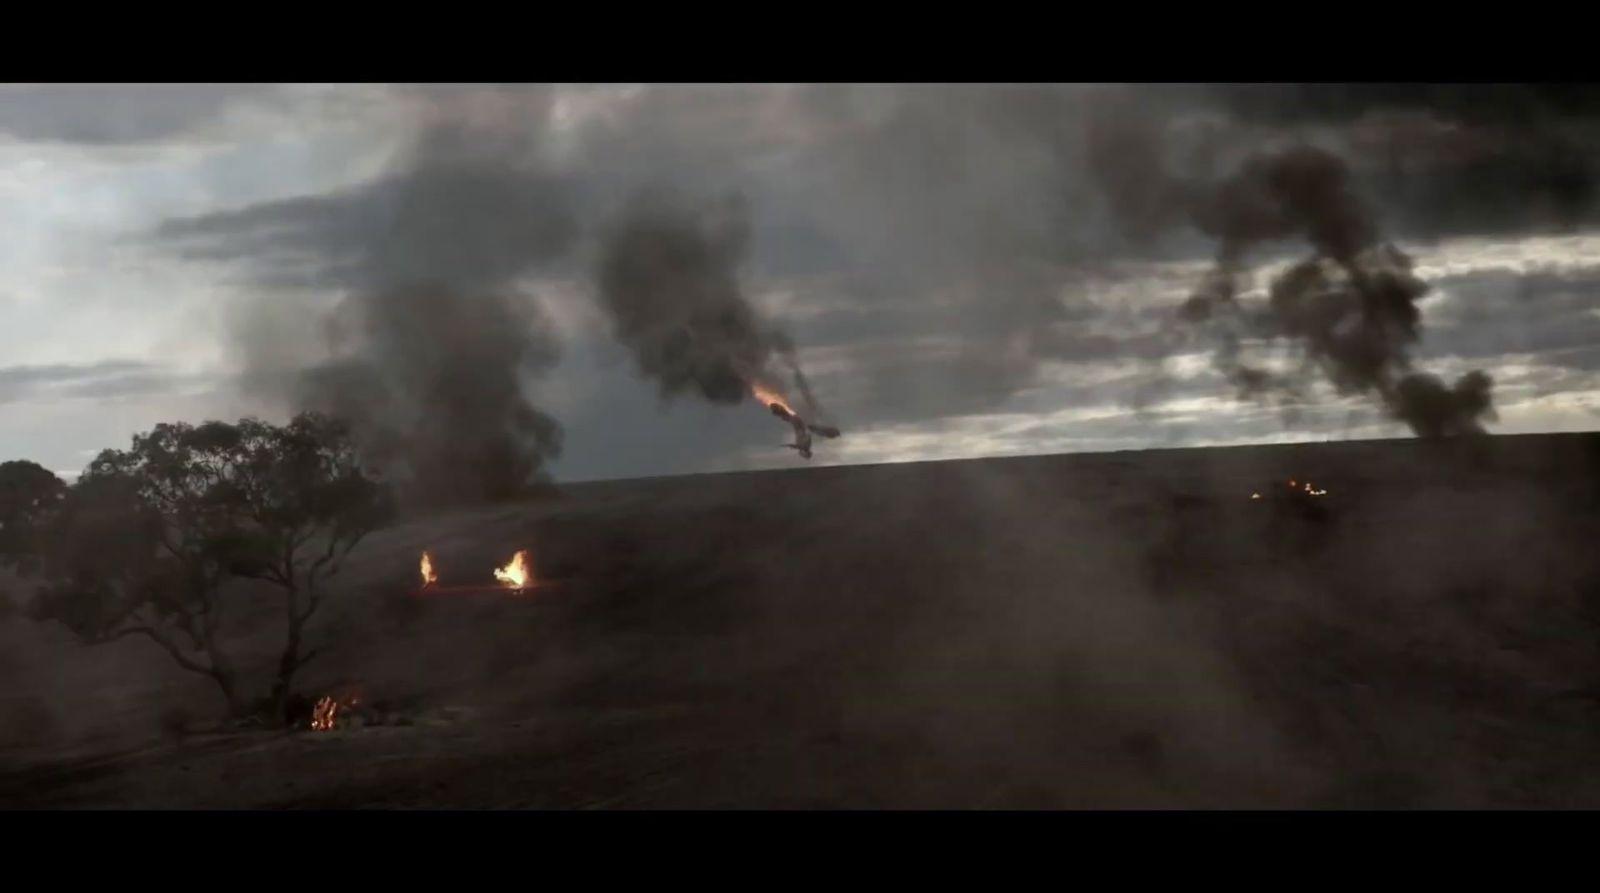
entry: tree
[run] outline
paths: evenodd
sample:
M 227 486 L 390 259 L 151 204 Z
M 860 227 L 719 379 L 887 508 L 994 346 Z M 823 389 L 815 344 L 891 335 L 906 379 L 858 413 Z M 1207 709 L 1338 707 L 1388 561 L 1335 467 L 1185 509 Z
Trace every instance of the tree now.
M 53 473 L 32 461 L 8 461 L 0 464 L 0 565 L 28 571 L 38 551 L 36 539 L 39 520 L 51 514 L 66 492 L 66 484 Z
M 363 471 L 345 425 L 325 416 L 307 413 L 280 427 L 249 418 L 236 423 L 164 424 L 134 438 L 131 450 L 102 452 L 69 490 L 42 530 L 40 554 L 46 581 L 32 605 L 35 617 L 59 621 L 92 645 L 138 635 L 162 646 L 180 666 L 214 679 L 234 713 L 245 712 L 235 669 L 221 645 L 225 583 L 233 576 L 273 583 L 283 600 L 284 644 L 265 706 L 270 717 L 282 721 L 295 674 L 319 653 L 305 648 L 305 629 L 329 592 L 326 585 L 358 542 L 389 519 L 393 507 L 386 487 Z

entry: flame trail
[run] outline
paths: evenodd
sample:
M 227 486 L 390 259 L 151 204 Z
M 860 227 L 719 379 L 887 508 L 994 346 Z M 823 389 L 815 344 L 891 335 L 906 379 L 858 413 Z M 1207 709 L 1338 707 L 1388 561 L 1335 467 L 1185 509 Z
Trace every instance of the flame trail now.
M 429 552 L 423 550 L 420 561 L 420 573 L 422 580 L 422 586 L 425 588 L 433 585 L 437 583 L 438 577 L 433 565 Z
M 750 387 L 753 397 L 765 407 L 776 405 L 781 406 L 789 415 L 798 415 L 787 399 L 779 392 L 760 383 L 752 381 Z

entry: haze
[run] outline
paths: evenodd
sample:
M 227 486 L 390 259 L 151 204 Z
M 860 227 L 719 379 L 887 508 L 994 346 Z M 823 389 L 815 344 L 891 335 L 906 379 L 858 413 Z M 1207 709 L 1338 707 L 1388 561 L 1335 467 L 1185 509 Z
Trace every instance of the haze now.
M 70 477 L 96 453 L 162 421 L 288 416 L 305 394 L 305 374 L 341 357 L 340 312 L 416 273 L 458 290 L 517 294 L 515 322 L 481 324 L 519 331 L 512 372 L 470 399 L 524 404 L 559 428 L 527 428 L 543 467 L 557 482 L 795 465 L 785 429 L 757 407 L 672 393 L 642 372 L 634 347 L 618 340 L 594 273 L 608 228 L 641 190 L 669 190 L 702 205 L 736 197 L 748 229 L 732 275 L 758 317 L 786 334 L 817 395 L 847 436 L 818 447 L 815 464 L 1399 436 L 1408 430 L 1362 394 L 1338 394 L 1323 381 L 1291 402 L 1242 400 L 1201 339 L 1173 339 L 1168 322 L 1210 268 L 1215 247 L 1183 226 L 1130 235 L 1084 154 L 1084 99 L 1105 88 L 945 86 L 559 86 L 495 87 L 50 85 L 0 87 L 0 210 L 11 224 L 0 262 L 0 458 L 29 458 Z M 1375 219 L 1429 281 L 1415 361 L 1448 380 L 1478 367 L 1494 375 L 1497 434 L 1591 429 L 1600 352 L 1590 101 L 1582 87 L 1550 99 L 1532 87 L 1462 103 L 1447 90 L 1406 92 L 1377 86 L 1326 89 L 1311 100 L 1289 88 L 1136 87 L 1125 101 L 1162 117 L 1174 164 L 1223 166 L 1273 140 L 1306 139 L 1343 157 Z M 410 353 L 381 338 L 363 355 L 391 381 L 412 365 Z M 1294 257 L 1269 248 L 1250 257 L 1259 269 Z

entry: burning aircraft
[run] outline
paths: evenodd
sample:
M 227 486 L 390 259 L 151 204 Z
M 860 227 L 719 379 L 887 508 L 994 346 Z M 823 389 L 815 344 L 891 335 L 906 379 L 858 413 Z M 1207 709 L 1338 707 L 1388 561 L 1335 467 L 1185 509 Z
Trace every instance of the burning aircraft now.
M 809 460 L 813 454 L 811 448 L 813 434 L 830 439 L 838 438 L 841 433 L 837 427 L 806 421 L 777 391 L 764 387 L 757 383 L 751 383 L 751 389 L 754 397 L 765 405 L 773 415 L 791 425 L 795 436 L 795 442 L 784 446 L 798 452 L 801 457 Z

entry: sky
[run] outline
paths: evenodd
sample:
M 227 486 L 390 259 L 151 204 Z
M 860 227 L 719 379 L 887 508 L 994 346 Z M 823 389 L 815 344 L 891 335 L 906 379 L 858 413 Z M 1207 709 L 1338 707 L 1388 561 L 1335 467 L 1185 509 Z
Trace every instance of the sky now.
M 752 400 L 729 399 L 715 386 L 718 358 L 747 355 L 785 383 L 778 345 L 790 344 L 823 416 L 845 435 L 816 445 L 815 465 L 1410 435 L 1372 393 L 1342 393 L 1323 375 L 1290 394 L 1244 395 L 1227 376 L 1214 330 L 1179 324 L 1179 310 L 1217 267 L 1218 245 L 1204 227 L 1179 218 L 1130 227 L 1130 209 L 1156 208 L 1149 174 L 1118 178 L 1144 144 L 1096 156 L 1093 139 L 1108 107 L 1143 122 L 1161 167 L 1217 179 L 1276 146 L 1312 144 L 1341 159 L 1362 206 L 1428 285 L 1409 362 L 1448 381 L 1477 368 L 1494 378 L 1493 433 L 1592 430 L 1600 413 L 1600 231 L 1592 211 L 1600 101 L 1579 88 L 1322 86 L 734 85 L 0 85 L 0 365 L 0 459 L 28 458 L 66 475 L 159 422 L 287 416 L 320 400 L 371 414 L 450 461 L 474 461 L 448 446 L 470 429 L 506 425 L 556 481 L 796 466 L 788 429 Z M 1308 253 L 1305 238 L 1254 243 L 1242 260 L 1241 301 L 1265 303 L 1275 277 Z M 644 259 L 627 255 L 623 237 L 645 194 L 685 209 L 677 242 L 645 239 Z M 1289 370 L 1304 362 L 1303 344 L 1251 330 L 1242 343 L 1253 363 Z M 338 390 L 326 376 L 355 369 L 375 391 Z M 606 277 L 621 257 L 645 273 L 631 286 Z

